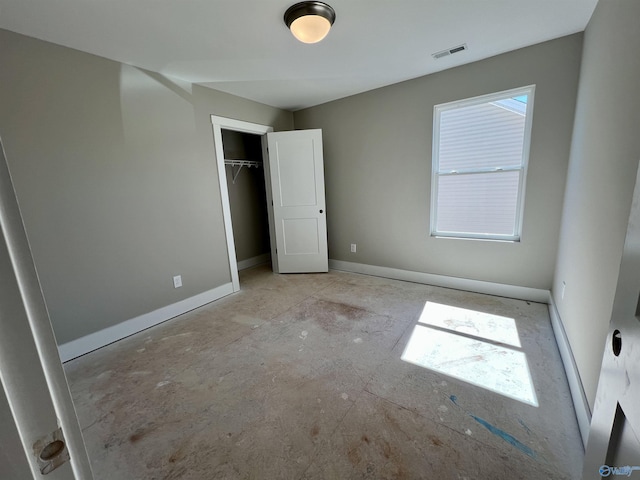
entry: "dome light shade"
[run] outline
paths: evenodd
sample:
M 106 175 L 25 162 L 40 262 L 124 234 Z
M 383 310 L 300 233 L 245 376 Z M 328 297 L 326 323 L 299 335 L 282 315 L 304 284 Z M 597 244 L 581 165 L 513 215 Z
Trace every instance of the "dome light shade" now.
M 300 41 L 304 43 L 316 43 L 325 38 L 334 22 L 336 17 L 335 12 L 328 4 L 318 1 L 306 1 L 295 4 L 285 11 L 284 19 L 285 23 L 295 37 Z

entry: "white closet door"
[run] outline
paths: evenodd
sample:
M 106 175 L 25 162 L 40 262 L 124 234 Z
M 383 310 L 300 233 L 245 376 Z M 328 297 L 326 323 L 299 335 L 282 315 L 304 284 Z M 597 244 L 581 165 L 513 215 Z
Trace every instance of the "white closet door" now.
M 328 272 L 328 264 L 326 214 L 323 161 L 322 133 L 320 129 L 285 132 L 267 133 L 270 186 L 273 208 L 274 233 L 276 246 L 273 250 L 277 258 L 277 271 L 283 273 Z

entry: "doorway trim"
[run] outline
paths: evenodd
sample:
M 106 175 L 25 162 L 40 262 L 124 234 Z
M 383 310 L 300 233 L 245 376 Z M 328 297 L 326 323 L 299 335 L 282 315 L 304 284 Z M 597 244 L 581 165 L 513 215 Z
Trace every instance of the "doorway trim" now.
M 245 133 L 256 134 L 261 136 L 274 131 L 272 126 L 248 122 L 212 115 L 211 119 L 213 126 L 214 141 L 216 161 L 218 169 L 218 175 L 222 206 L 229 263 L 233 292 L 240 291 L 238 270 L 232 224 L 229 196 L 224 158 L 224 152 L 222 138 L 222 129 L 230 130 Z

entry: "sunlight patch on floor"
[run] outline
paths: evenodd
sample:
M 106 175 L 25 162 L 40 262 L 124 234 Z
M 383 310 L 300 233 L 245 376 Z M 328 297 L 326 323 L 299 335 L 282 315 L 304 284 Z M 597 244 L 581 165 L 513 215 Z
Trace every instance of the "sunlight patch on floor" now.
M 418 325 L 416 325 L 401 358 L 405 361 L 455 378 L 537 407 L 538 403 L 525 353 L 520 350 L 521 345 L 514 319 L 430 302 L 426 302 Z
M 473 310 L 465 309 L 427 301 L 419 319 L 419 323 L 437 327 L 508 345 L 520 348 L 521 344 L 514 318 L 505 317 Z

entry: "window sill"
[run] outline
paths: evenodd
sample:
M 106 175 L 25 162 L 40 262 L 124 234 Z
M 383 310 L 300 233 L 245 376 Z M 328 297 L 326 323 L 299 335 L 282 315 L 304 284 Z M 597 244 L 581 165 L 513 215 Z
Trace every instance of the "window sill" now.
M 437 235 L 431 234 L 430 237 L 438 239 L 459 240 L 464 240 L 479 241 L 488 242 L 509 243 L 514 244 L 519 243 L 522 241 L 519 239 L 507 239 L 485 238 L 469 237 L 459 236 Z

